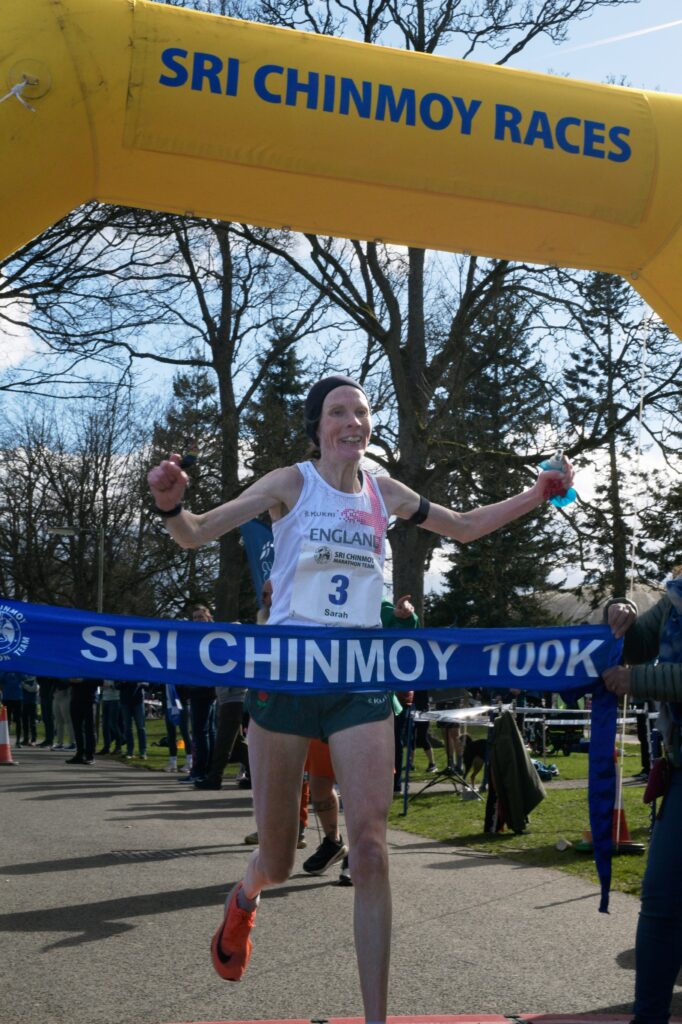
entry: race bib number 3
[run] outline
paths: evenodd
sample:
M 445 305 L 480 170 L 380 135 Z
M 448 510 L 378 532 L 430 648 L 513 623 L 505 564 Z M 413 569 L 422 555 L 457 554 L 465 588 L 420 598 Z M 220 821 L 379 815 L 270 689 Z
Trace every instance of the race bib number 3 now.
M 331 546 L 310 544 L 304 547 L 299 558 L 293 586 L 290 613 L 291 617 L 302 618 L 322 624 L 360 627 L 364 628 L 378 624 L 383 587 L 383 573 L 379 558 L 369 551 L 359 552 Z

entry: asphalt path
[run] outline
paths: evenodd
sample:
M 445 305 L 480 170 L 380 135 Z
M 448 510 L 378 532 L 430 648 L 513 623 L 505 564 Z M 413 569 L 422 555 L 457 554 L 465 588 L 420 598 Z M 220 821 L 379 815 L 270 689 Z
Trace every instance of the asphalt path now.
M 338 887 L 336 869 L 321 877 L 307 877 L 299 866 L 317 842 L 312 828 L 309 849 L 298 854 L 297 869 L 287 884 L 264 894 L 254 934 L 254 951 L 249 969 L 239 985 L 220 981 L 211 968 L 208 951 L 228 886 L 241 876 L 247 856 L 243 836 L 254 828 L 249 793 L 228 782 L 220 792 L 198 792 L 167 775 L 133 768 L 101 757 L 94 766 L 66 766 L 63 754 L 35 749 L 17 751 L 18 767 L 0 767 L 0 1021 L 4 1024 L 148 1024 L 362 1015 L 352 941 L 353 889 Z M 596 886 L 559 872 L 526 867 L 393 830 L 389 835 L 394 904 L 394 932 L 389 1013 L 398 1014 L 628 1013 L 633 987 L 633 946 L 638 904 L 634 898 L 613 893 L 610 915 L 599 915 Z M 679 994 L 673 1012 L 682 1013 Z

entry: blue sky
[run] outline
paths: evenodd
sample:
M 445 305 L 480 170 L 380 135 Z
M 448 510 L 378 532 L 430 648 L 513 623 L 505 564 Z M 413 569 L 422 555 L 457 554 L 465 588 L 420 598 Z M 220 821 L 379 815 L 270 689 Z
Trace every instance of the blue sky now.
M 558 47 L 540 40 L 516 57 L 508 66 L 544 73 L 550 72 L 594 82 L 625 78 L 625 83 L 633 87 L 682 94 L 682 63 L 679 58 L 682 47 L 682 3 L 678 0 L 642 0 L 636 4 L 603 9 L 585 20 L 572 23 L 567 42 Z

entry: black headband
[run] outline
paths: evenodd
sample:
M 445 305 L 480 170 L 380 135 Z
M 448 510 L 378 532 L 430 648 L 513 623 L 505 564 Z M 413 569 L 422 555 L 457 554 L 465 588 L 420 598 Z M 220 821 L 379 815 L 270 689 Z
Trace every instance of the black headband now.
M 304 407 L 305 427 L 306 433 L 317 446 L 319 441 L 317 432 L 322 411 L 322 407 L 325 399 L 330 392 L 338 387 L 349 386 L 357 389 L 367 398 L 366 394 L 361 384 L 349 377 L 342 375 L 333 375 L 317 382 L 310 390 L 306 398 Z

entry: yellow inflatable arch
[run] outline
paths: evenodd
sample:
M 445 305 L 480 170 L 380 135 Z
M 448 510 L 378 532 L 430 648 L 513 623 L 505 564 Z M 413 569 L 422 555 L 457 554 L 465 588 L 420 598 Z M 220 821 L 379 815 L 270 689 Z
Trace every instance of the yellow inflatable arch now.
M 212 16 L 140 0 L 14 0 L 0 14 L 0 142 L 2 201 L 0 255 L 6 256 L 85 200 L 242 221 L 254 224 L 612 272 L 625 276 L 678 336 L 682 334 L 682 97 L 586 83 L 378 47 Z

